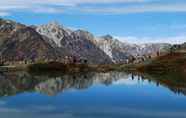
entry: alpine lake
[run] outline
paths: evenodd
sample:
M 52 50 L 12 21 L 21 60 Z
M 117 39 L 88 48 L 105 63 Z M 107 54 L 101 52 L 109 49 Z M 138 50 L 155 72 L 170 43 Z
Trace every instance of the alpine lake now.
M 41 74 L 35 73 L 30 73 L 23 71 L 18 72 L 4 72 L 0 73 L 0 117 L 3 118 L 182 118 L 186 117 L 186 79 L 184 75 L 173 73 L 162 75 L 153 75 L 132 73 L 120 72 L 114 72 L 99 73 L 93 72 L 70 74 L 65 74 L 57 72 L 46 72 Z

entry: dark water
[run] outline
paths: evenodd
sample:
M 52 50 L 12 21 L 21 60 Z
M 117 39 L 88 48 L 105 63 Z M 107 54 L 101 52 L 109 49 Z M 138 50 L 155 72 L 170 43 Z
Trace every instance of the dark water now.
M 25 72 L 18 72 L 14 73 L 0 73 L 0 117 L 3 118 L 182 118 L 186 117 L 186 78 L 175 74 L 169 75 L 154 76 L 144 75 L 142 76 L 118 72 L 102 73 L 91 73 L 70 75 L 54 74 L 43 74 L 41 75 L 29 74 Z

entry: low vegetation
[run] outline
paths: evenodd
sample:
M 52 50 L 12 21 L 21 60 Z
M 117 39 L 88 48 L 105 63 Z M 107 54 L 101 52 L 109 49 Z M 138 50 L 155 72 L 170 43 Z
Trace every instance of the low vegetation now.
M 153 60 L 152 61 L 150 64 L 145 64 L 138 67 L 138 70 L 141 72 L 156 73 L 161 74 L 171 72 L 181 72 L 179 71 L 184 72 L 186 69 L 186 53 L 182 52 L 173 52 L 175 53 L 166 54 L 168 55 L 161 56 Z
M 135 66 L 131 64 L 131 65 L 115 64 L 102 65 L 80 64 L 65 64 L 57 62 L 51 62 L 47 63 L 41 63 L 33 64 L 28 66 L 28 71 L 34 72 L 49 71 L 58 71 L 66 73 L 83 72 L 101 72 L 118 71 L 130 70 L 129 71 L 135 70 Z

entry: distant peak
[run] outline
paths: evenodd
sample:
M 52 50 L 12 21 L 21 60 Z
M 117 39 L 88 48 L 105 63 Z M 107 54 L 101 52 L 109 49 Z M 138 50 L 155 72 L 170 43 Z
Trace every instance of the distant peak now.
M 52 28 L 63 28 L 63 27 L 59 22 L 55 21 L 52 21 L 46 24 L 41 25 L 38 27 L 42 27 L 41 28 L 43 27 Z
M 108 34 L 101 37 L 108 40 L 112 40 L 113 38 L 114 37 Z
M 91 33 L 87 31 L 82 29 L 78 29 L 74 32 L 86 33 Z
M 11 20 L 0 18 L 0 21 L 6 23 L 10 23 L 15 24 L 17 23 Z
M 51 25 L 56 26 L 61 26 L 59 22 L 55 21 L 52 21 L 47 24 Z

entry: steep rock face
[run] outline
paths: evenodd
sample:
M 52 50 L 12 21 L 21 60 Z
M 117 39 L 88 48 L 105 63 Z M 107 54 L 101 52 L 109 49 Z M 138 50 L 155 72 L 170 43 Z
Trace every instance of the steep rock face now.
M 113 42 L 112 37 L 108 36 L 100 38 L 96 41 L 98 42 L 95 42 L 96 46 L 97 44 L 99 48 L 100 46 L 100 50 L 101 48 L 110 58 L 111 56 L 112 61 L 113 60 L 113 56 L 112 49 Z
M 112 36 L 108 35 L 105 36 L 101 37 L 98 37 L 95 44 L 107 54 L 113 61 L 113 62 L 117 63 L 124 62 L 132 57 L 146 56 L 150 55 L 152 56 L 157 54 L 157 52 L 164 53 L 168 52 L 168 49 L 172 46 L 168 44 L 145 44 L 141 45 L 125 43 L 113 38 Z
M 118 40 L 113 38 L 112 36 L 108 35 L 105 36 L 97 38 L 97 40 L 96 45 L 97 45 L 108 55 L 109 55 L 113 62 L 117 63 L 126 62 L 127 59 L 131 58 L 132 54 L 131 53 L 135 53 L 133 52 L 137 50 L 135 48 L 137 47 L 127 44 L 126 44 Z M 127 51 L 130 51 L 130 54 L 129 52 Z
M 57 47 L 61 49 L 62 52 L 64 50 L 62 49 L 67 49 L 70 54 L 78 59 L 80 58 L 87 59 L 88 63 L 93 64 L 99 64 L 112 63 L 112 62 L 108 55 L 105 54 L 104 51 L 103 51 L 92 42 L 94 40 L 94 36 L 90 33 L 82 30 L 72 31 L 67 28 L 65 28 L 61 26 L 56 23 L 48 23 L 50 24 L 39 26 L 37 29 L 38 32 L 42 35 L 50 39 L 53 46 L 55 43 L 56 47 Z
M 70 49 L 72 49 L 74 55 L 77 55 L 78 57 L 82 57 L 80 56 L 87 58 L 91 62 L 100 64 L 103 63 L 110 63 L 112 62 L 109 56 L 104 53 L 104 51 L 103 51 L 93 43 L 91 42 L 94 40 L 94 36 L 88 32 L 86 31 L 80 30 L 76 30 L 78 31 L 74 31 L 72 34 L 74 40 L 71 41 L 73 42 L 70 42 L 67 48 Z
M 1 57 L 7 61 L 20 61 L 26 59 L 30 59 L 34 60 L 41 59 L 50 59 L 57 58 L 60 54 L 60 52 L 59 52 L 48 44 L 39 33 L 36 32 L 33 28 L 8 20 L 6 20 L 0 19 L 0 53 Z
M 45 40 L 47 41 L 54 47 L 61 47 L 62 45 L 61 46 L 61 41 L 65 38 L 69 37 L 72 31 L 69 29 L 65 28 L 57 23 L 58 22 L 52 22 L 46 25 L 42 25 L 37 27 L 36 30 L 38 32 L 42 35 L 47 37 L 49 38 Z

